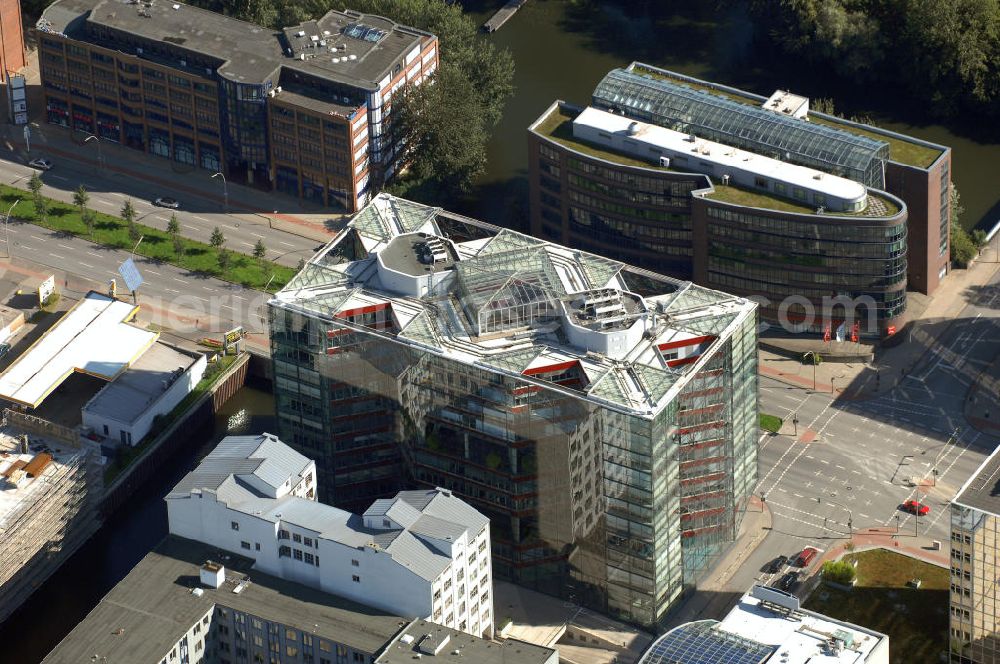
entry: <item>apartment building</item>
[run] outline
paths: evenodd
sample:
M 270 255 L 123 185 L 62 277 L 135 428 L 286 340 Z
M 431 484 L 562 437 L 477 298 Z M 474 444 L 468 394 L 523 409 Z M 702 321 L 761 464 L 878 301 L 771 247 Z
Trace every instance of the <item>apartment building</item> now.
M 951 503 L 951 540 L 950 627 L 950 661 L 956 664 L 995 664 L 1000 658 L 1000 537 L 1000 449 L 994 451 L 965 483 Z
M 413 486 L 448 488 L 491 520 L 493 569 L 498 576 L 651 627 L 734 538 L 756 477 L 757 386 L 756 309 L 749 301 L 380 193 L 269 303 L 275 391 L 282 440 L 317 460 L 321 498 L 341 506 L 359 505 Z
M 133 664 L 234 664 L 264 662 L 271 664 L 388 664 L 419 659 L 432 664 L 558 664 L 558 651 L 514 640 L 491 641 L 423 620 L 410 620 L 394 612 L 381 610 L 259 571 L 253 558 L 233 553 L 220 560 L 218 547 L 170 535 L 144 557 L 42 661 L 46 664 L 77 664 L 82 661 L 126 662 Z
M 256 436 L 227 437 L 166 496 L 170 533 L 254 558 L 254 569 L 383 610 L 414 618 L 421 618 L 477 636 L 491 637 L 494 629 L 488 519 L 446 490 L 408 491 L 374 503 L 362 516 L 316 502 L 316 465 L 268 433 Z
M 174 2 L 140 2 L 125 4 L 109 0 L 59 0 L 47 8 L 38 23 L 40 68 L 48 122 L 169 159 L 183 166 L 203 169 L 210 175 L 222 171 L 229 180 L 318 202 L 342 211 L 353 212 L 367 201 L 370 188 L 392 177 L 396 166 L 396 146 L 384 129 L 393 96 L 406 84 L 418 85 L 436 70 L 438 59 L 436 36 L 375 16 L 332 10 L 320 18 L 276 32 L 213 12 Z
M 846 320 L 851 300 L 866 299 L 861 334 L 871 337 L 891 335 L 905 323 L 906 289 L 932 293 L 948 267 L 950 148 L 808 110 L 808 100 L 779 90 L 770 99 L 634 62 L 628 68 L 612 70 L 595 88 L 589 108 L 556 101 L 528 128 L 531 229 L 538 236 L 760 301 L 762 318 L 776 322 L 783 316 L 797 331 L 819 333 Z

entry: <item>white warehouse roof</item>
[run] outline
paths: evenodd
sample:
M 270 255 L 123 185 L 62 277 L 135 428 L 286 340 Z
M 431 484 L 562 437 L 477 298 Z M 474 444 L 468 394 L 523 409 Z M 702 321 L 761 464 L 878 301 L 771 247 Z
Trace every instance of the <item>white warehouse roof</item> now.
M 158 334 L 129 324 L 139 307 L 91 291 L 72 308 L 5 371 L 0 377 L 0 398 L 35 408 L 73 372 L 82 372 L 108 381 L 113 380 L 156 341 Z

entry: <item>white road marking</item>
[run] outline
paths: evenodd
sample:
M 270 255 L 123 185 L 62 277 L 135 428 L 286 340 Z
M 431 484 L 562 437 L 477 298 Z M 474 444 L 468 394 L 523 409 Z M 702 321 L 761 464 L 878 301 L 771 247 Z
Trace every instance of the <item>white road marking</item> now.
M 79 262 L 78 264 L 84 267 L 91 268 L 92 270 L 94 266 L 87 264 L 88 263 Z
M 284 241 L 280 241 L 279 239 L 278 243 L 284 246 L 290 247 L 294 247 L 294 245 L 290 243 Z
M 62 256 L 54 253 L 50 253 L 50 256 L 61 260 L 66 260 L 65 257 Z
M 147 267 L 142 268 L 147 272 L 161 277 L 161 273 Z
M 48 177 L 62 181 L 69 181 L 69 178 L 66 177 L 53 174 L 49 174 L 49 176 Z
M 209 219 L 196 215 L 191 215 L 192 218 L 207 222 L 208 223 L 213 223 Z
M 31 247 L 30 246 L 21 244 L 20 247 L 21 249 L 29 251 L 33 251 L 35 250 Z
M 70 246 L 64 245 L 66 244 L 57 243 L 57 246 L 68 250 L 73 251 L 74 248 Z
M 255 236 L 263 239 L 265 236 L 261 234 L 257 233 L 253 231 L 250 231 L 251 234 Z
M 29 236 L 32 238 L 41 241 L 46 241 L 46 239 L 42 237 L 33 234 Z

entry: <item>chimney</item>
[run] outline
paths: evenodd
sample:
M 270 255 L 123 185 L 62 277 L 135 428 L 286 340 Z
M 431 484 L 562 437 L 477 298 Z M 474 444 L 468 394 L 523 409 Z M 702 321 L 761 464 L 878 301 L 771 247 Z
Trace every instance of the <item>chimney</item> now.
M 211 588 L 216 589 L 220 588 L 225 579 L 225 567 L 211 561 L 207 561 L 200 567 L 200 582 L 204 585 Z

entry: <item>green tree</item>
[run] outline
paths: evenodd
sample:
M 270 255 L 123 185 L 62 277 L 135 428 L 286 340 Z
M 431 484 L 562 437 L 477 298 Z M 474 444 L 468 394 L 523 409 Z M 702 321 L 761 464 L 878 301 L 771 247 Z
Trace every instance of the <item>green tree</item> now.
M 838 561 L 827 561 L 822 565 L 821 572 L 824 579 L 835 583 L 848 584 L 852 583 L 856 577 L 856 569 L 851 562 L 844 560 Z
M 262 239 L 258 239 L 253 249 L 253 256 L 262 266 L 266 253 L 266 248 L 264 244 Z
M 41 222 L 46 222 L 47 220 L 49 209 L 49 200 L 40 194 L 34 194 L 33 201 L 36 219 Z
M 956 186 L 952 185 L 949 193 L 951 214 L 950 259 L 958 268 L 966 268 L 975 256 L 980 247 L 959 222 L 964 212 L 964 207 L 961 203 L 961 196 Z
M 126 199 L 120 211 L 121 218 L 129 225 L 134 224 L 137 216 L 137 213 L 131 199 Z
M 137 243 L 142 236 L 142 234 L 139 228 L 137 223 L 133 220 L 127 222 L 127 231 L 130 239 L 133 243 Z
M 176 257 L 183 257 L 185 250 L 185 246 L 183 238 L 179 235 L 175 234 L 172 237 L 173 250 Z
M 180 224 L 178 219 L 176 213 L 172 213 L 167 226 L 167 233 L 172 236 L 178 236 L 180 232 Z
M 38 173 L 34 172 L 28 182 L 28 186 L 29 190 L 34 197 L 39 197 L 43 186 L 43 183 Z
M 226 274 L 231 263 L 231 256 L 229 251 L 223 248 L 220 248 L 217 260 L 223 276 Z
M 80 184 L 77 190 L 73 194 L 73 203 L 80 209 L 81 216 L 86 213 L 90 198 L 89 194 L 84 185 Z
M 81 213 L 81 218 L 87 231 L 88 236 L 92 237 L 96 221 L 93 211 L 86 209 Z
M 472 82 L 452 65 L 445 64 L 440 67 L 435 84 L 408 89 L 394 108 L 393 129 L 407 147 L 406 157 L 410 160 L 411 173 L 417 180 L 427 183 L 427 189 L 436 198 L 446 198 L 468 191 L 477 177 L 485 170 L 488 134 L 483 122 L 481 105 L 477 102 Z M 444 108 L 448 109 L 447 114 L 439 111 Z
M 226 241 L 224 234 L 217 225 L 213 230 L 210 238 L 210 242 L 211 246 L 217 250 L 221 250 L 224 245 Z

